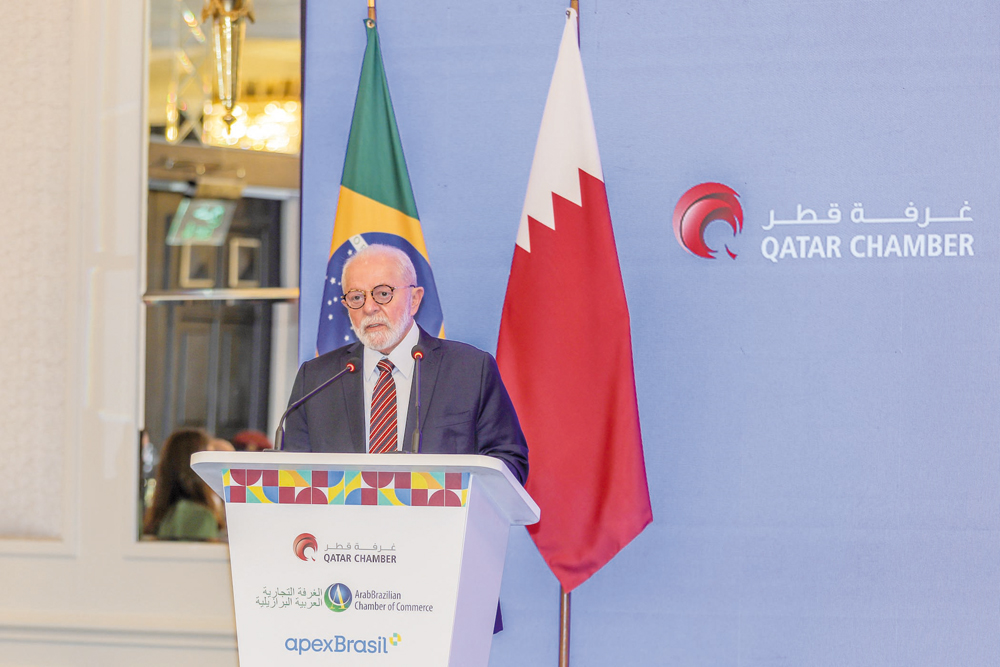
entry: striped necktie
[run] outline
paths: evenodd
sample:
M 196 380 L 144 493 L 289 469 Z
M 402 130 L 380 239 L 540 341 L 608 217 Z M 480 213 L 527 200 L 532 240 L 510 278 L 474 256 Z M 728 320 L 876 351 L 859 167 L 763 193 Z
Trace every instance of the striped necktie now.
M 387 359 L 382 359 L 377 364 L 380 374 L 374 387 L 371 408 L 369 453 L 377 454 L 395 450 L 397 445 L 397 418 L 396 389 L 392 376 L 393 364 Z

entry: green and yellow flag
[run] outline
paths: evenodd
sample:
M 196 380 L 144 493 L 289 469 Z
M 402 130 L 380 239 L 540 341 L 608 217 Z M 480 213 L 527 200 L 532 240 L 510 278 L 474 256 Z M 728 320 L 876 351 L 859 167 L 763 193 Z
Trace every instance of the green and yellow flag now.
M 375 21 L 366 19 L 367 41 L 346 155 L 334 227 L 317 339 L 319 355 L 356 340 L 346 312 L 339 301 L 343 291 L 340 283 L 343 264 L 357 250 L 374 243 L 387 244 L 401 249 L 409 255 L 416 269 L 418 284 L 426 288 L 422 303 L 416 318 L 418 324 L 433 335 L 443 335 L 443 315 L 426 248 L 399 136 L 384 69 Z

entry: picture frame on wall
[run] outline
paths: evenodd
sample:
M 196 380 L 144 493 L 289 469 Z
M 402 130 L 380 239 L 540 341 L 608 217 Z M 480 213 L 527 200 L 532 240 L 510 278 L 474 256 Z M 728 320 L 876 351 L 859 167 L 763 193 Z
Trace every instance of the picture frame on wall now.
M 236 237 L 229 240 L 228 287 L 233 288 L 255 288 L 261 285 L 261 241 L 254 238 Z
M 218 266 L 218 250 L 215 246 L 204 245 L 186 244 L 181 246 L 180 253 L 180 262 L 178 283 L 181 288 L 196 289 L 212 288 L 216 286 L 216 278 Z

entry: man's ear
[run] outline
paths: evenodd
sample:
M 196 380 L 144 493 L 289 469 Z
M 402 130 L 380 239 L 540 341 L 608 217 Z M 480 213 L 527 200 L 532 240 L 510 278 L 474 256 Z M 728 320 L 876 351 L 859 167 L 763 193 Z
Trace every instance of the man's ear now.
M 415 316 L 418 310 L 424 294 L 424 287 L 414 287 L 411 294 L 410 311 L 411 316 Z

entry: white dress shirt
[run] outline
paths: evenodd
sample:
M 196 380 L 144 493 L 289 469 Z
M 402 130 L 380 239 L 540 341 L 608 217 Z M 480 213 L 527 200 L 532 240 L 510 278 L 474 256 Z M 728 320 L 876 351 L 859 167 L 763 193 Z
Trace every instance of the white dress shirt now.
M 397 450 L 405 448 L 403 441 L 408 411 L 414 365 L 414 360 L 411 355 L 412 348 L 419 341 L 419 329 L 415 323 L 411 323 L 410 329 L 401 341 L 387 356 L 378 351 L 365 346 L 363 356 L 364 389 L 365 401 L 365 441 L 367 446 L 370 439 L 371 402 L 375 385 L 381 372 L 377 367 L 378 362 L 385 357 L 395 366 L 392 375 L 395 384 L 397 404 Z

